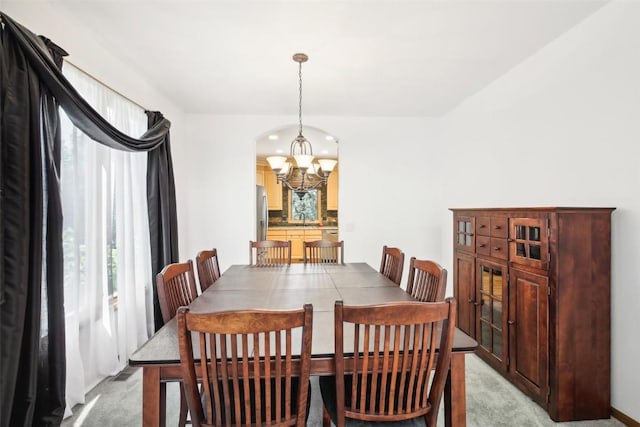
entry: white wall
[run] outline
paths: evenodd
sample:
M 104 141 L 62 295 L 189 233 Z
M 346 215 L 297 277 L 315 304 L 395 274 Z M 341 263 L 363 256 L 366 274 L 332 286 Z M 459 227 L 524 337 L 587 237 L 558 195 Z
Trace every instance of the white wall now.
M 612 406 L 635 419 L 640 420 L 639 390 L 640 386 L 640 336 L 635 328 L 640 324 L 640 261 L 640 200 L 637 189 L 640 175 L 640 3 L 615 1 L 521 64 L 445 117 L 442 124 L 442 145 L 448 149 L 449 164 L 444 182 L 446 189 L 439 204 L 443 224 L 448 217 L 443 206 L 469 207 L 482 206 L 608 206 L 618 208 L 613 214 L 612 256 Z M 452 241 L 444 239 L 443 256 L 452 252 Z
M 439 155 L 437 122 L 431 119 L 419 118 L 369 118 L 305 117 L 304 123 L 336 135 L 339 140 L 340 181 L 339 186 L 339 232 L 345 243 L 345 259 L 351 262 L 364 261 L 378 268 L 383 244 L 398 246 L 409 256 L 440 258 L 442 244 L 439 226 L 431 223 L 433 213 L 432 192 L 438 169 L 431 166 Z M 295 123 L 295 117 L 186 115 L 186 140 L 189 146 L 182 164 L 175 163 L 176 172 L 187 185 L 177 190 L 188 208 L 181 212 L 180 243 L 182 258 L 193 258 L 199 250 L 214 246 L 219 250 L 222 270 L 233 264 L 248 262 L 248 241 L 255 238 L 255 140 L 268 130 Z

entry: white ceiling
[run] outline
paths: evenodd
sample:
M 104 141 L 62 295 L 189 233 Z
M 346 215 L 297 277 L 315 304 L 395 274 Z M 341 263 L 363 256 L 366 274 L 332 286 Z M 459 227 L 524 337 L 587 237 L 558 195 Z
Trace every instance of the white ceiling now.
M 291 58 L 295 52 L 308 53 L 309 61 L 303 65 L 303 122 L 305 115 L 404 116 L 438 116 L 444 114 L 600 8 L 606 0 L 455 0 L 443 1 L 374 0 L 77 0 L 47 1 L 77 25 L 84 25 L 100 45 L 122 57 L 186 113 L 298 115 L 298 68 Z M 32 0 L 3 0 L 3 4 L 31 2 L 36 9 L 39 2 Z

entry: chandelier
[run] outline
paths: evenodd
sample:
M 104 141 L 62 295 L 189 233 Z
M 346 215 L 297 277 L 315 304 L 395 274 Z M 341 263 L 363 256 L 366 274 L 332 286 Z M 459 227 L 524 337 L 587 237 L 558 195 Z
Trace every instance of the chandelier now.
M 302 135 L 302 121 L 301 117 L 302 103 L 302 63 L 308 61 L 308 56 L 303 53 L 297 53 L 293 55 L 293 60 L 298 63 L 299 69 L 298 73 L 299 77 L 299 130 L 298 135 L 291 143 L 289 157 L 281 156 L 271 156 L 266 159 L 277 178 L 277 182 L 283 184 L 289 189 L 297 193 L 301 199 L 309 190 L 314 189 L 326 184 L 329 176 L 338 161 L 331 159 L 316 159 L 313 154 L 311 143 Z

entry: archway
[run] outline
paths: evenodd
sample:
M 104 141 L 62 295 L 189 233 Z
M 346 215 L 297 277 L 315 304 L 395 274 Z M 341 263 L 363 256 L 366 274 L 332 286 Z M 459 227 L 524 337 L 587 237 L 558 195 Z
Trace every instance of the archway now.
M 293 191 L 279 180 L 266 159 L 270 156 L 289 156 L 291 143 L 298 134 L 298 125 L 289 125 L 266 132 L 256 139 L 256 240 L 292 240 L 292 260 L 297 261 L 302 259 L 302 241 L 323 239 L 338 240 L 338 220 L 339 162 L 330 173 L 327 179 L 307 194 Z M 318 128 L 303 125 L 303 135 L 311 143 L 314 157 L 318 159 L 333 159 L 338 161 L 338 139 L 330 133 Z

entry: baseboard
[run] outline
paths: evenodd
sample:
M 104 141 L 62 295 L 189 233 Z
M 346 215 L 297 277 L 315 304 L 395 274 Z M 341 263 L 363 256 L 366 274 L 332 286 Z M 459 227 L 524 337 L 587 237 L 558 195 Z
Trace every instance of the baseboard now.
M 611 414 L 613 418 L 615 418 L 624 424 L 628 427 L 640 427 L 640 422 L 637 421 L 627 415 L 616 409 L 612 407 L 611 408 Z

